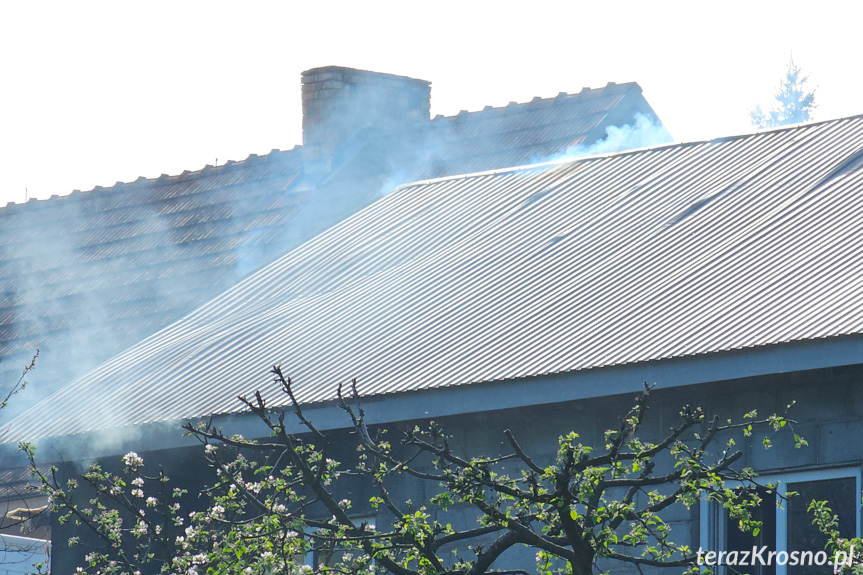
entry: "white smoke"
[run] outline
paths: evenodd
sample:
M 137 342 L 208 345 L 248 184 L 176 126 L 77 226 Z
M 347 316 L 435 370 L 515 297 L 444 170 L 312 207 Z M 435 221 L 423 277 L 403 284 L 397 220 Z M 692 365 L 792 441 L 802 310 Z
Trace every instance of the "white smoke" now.
M 588 146 L 580 144 L 571 146 L 564 151 L 548 156 L 537 158 L 530 163 L 540 163 L 571 160 L 582 157 L 605 154 L 672 143 L 674 139 L 665 127 L 660 123 L 656 123 L 653 118 L 637 113 L 634 117 L 634 123 L 621 126 L 610 126 L 606 128 L 606 137 Z

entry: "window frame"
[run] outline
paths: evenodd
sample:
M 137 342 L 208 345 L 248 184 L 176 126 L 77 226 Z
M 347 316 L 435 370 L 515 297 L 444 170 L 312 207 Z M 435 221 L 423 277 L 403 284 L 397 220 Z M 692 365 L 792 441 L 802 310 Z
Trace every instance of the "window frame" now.
M 7 533 L 0 533 L 0 544 L 4 550 L 0 555 L 0 573 L 7 575 L 28 574 L 33 573 L 33 565 L 42 562 L 49 563 L 51 556 L 51 541 L 29 537 L 12 535 Z
M 854 478 L 856 486 L 855 515 L 856 537 L 861 537 L 861 519 L 863 487 L 860 465 L 785 472 L 769 473 L 757 477 L 758 483 L 776 483 L 778 494 L 787 495 L 789 484 L 814 481 Z M 721 550 L 724 546 L 724 511 L 718 504 L 709 502 L 705 497 L 700 500 L 699 517 L 699 546 L 706 551 L 711 550 Z M 788 514 L 787 505 L 776 506 L 776 552 L 787 551 L 788 527 Z M 775 575 L 787 575 L 787 565 L 775 565 Z M 733 488 L 740 486 L 741 482 L 726 482 L 727 486 Z

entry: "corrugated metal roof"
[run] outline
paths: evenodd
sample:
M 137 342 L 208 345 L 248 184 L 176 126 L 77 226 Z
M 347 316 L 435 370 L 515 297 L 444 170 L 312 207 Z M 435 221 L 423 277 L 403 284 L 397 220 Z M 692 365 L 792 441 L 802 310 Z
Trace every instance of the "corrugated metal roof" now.
M 121 425 L 180 419 L 239 410 L 237 395 L 260 389 L 274 403 L 283 397 L 269 382 L 268 368 L 279 361 L 293 378 L 302 402 L 332 400 L 337 384 L 357 377 L 366 396 L 566 372 L 863 332 L 863 116 L 748 135 L 539 166 L 440 179 L 405 186 L 301 246 L 181 320 L 60 390 L 11 424 L 7 439 L 74 433 Z
M 365 144 L 369 153 L 346 161 L 336 181 L 312 182 L 303 170 L 301 148 L 262 155 L 178 175 L 137 181 L 0 209 L 0 381 L 13 379 L 38 347 L 43 351 L 40 367 L 33 375 L 34 391 L 45 393 L 157 331 L 233 285 L 245 275 L 380 196 L 383 184 L 507 166 L 566 149 L 569 144 L 603 136 L 608 125 L 630 123 L 636 112 L 651 113 L 636 83 L 627 83 L 480 111 L 427 121 L 417 133 L 390 134 Z

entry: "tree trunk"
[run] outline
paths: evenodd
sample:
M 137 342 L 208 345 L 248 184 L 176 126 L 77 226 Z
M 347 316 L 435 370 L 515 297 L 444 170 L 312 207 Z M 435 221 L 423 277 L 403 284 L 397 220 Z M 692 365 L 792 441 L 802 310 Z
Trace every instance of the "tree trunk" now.
M 593 563 L 593 554 L 592 550 L 588 552 L 581 551 L 583 552 L 576 551 L 573 555 L 571 562 L 572 566 L 572 575 L 592 575 Z

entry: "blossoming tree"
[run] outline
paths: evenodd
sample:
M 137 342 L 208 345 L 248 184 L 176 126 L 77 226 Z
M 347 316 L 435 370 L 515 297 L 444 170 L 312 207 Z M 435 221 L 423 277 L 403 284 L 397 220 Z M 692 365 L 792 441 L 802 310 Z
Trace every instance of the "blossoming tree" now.
M 793 434 L 793 422 L 786 413 L 761 418 L 753 411 L 737 421 L 709 418 L 700 408 L 682 407 L 677 424 L 656 442 L 641 439 L 651 389 L 647 385 L 615 429 L 605 432 L 602 445 L 586 446 L 575 432 L 560 437 L 555 462 L 541 463 L 524 450 L 513 432 L 504 433 L 509 452 L 495 457 L 457 453 L 444 429 L 434 422 L 406 430 L 394 446 L 384 430 L 369 427 L 355 384 L 347 395 L 339 388 L 339 403 L 353 427 L 356 456 L 345 464 L 330 457 L 333 439 L 313 424 L 295 398 L 289 380 L 277 366 L 272 374 L 290 400 L 291 409 L 270 409 L 261 394 L 239 400 L 268 426 L 271 436 L 255 440 L 229 434 L 206 423 L 187 424 L 184 429 L 202 443 L 202 457 L 214 474 L 204 490 L 194 493 L 175 483 L 162 469 L 151 469 L 135 452 L 124 455 L 120 471 L 110 472 L 95 463 L 80 479 L 60 477 L 58 471 L 34 472 L 53 500 L 59 522 L 71 522 L 97 544 L 87 551 L 77 572 L 95 574 L 290 574 L 301 573 L 427 575 L 466 575 L 527 573 L 507 567 L 507 553 L 516 548 L 531 548 L 536 556 L 535 573 L 589 575 L 619 564 L 698 571 L 696 550 L 675 541 L 663 515 L 674 506 L 690 507 L 703 498 L 720 503 L 745 531 L 759 528 L 751 513 L 764 492 L 751 470 L 739 466 L 741 451 L 735 448 L 734 434 L 749 435 L 756 426 Z M 375 491 L 370 503 L 377 512 L 376 522 L 356 517 L 346 484 L 362 481 Z M 396 496 L 391 484 L 406 477 L 425 484 L 432 496 L 423 502 Z M 454 527 L 449 514 L 453 508 L 473 508 L 477 522 Z M 287 433 L 285 418 L 295 416 L 306 430 L 303 434 Z M 798 447 L 806 442 L 794 435 Z M 83 544 L 78 536 L 68 543 Z

